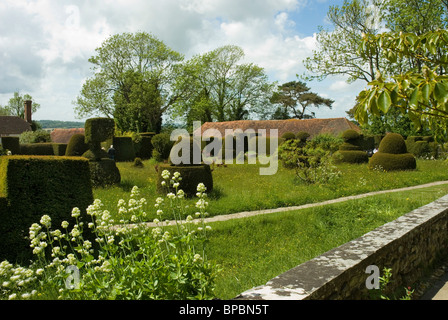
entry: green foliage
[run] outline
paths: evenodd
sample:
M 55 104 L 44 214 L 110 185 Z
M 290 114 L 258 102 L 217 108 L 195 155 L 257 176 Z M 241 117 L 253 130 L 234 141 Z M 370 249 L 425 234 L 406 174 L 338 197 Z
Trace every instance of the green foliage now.
M 56 156 L 65 156 L 68 145 L 69 144 L 59 143 L 52 143 L 53 150 L 53 154 Z
M 357 150 L 347 150 L 341 149 L 336 153 L 337 161 L 337 162 L 354 163 L 367 163 L 369 160 L 368 155 L 365 151 Z
M 63 225 L 62 229 L 57 229 L 60 225 L 47 215 L 42 216 L 40 223 L 32 223 L 29 234 L 36 258 L 30 268 L 16 267 L 6 261 L 1 263 L 0 281 L 10 280 L 10 285 L 0 290 L 1 298 L 33 299 L 38 297 L 44 299 L 91 300 L 177 300 L 210 299 L 214 298 L 214 284 L 219 268 L 209 261 L 205 253 L 206 241 L 211 228 L 204 223 L 206 204 L 204 190 L 198 185 L 197 214 L 195 218 L 189 216 L 186 222 L 172 227 L 159 222 L 168 214 L 175 214 L 178 222 L 183 218 L 185 205 L 179 191 L 177 196 L 157 199 L 156 204 L 159 219 L 155 220 L 156 227 L 150 229 L 143 223 L 148 209 L 146 199 L 141 197 L 138 187 L 133 187 L 130 196 L 127 200 L 119 199 L 118 204 L 120 212 L 133 212 L 131 219 L 120 218 L 120 222 L 126 225 L 135 224 L 132 228 L 116 227 L 109 211 L 98 198 L 87 209 L 88 217 L 80 216 L 78 207 L 71 211 L 76 222 Z M 79 272 L 79 283 L 74 278 L 70 281 L 65 269 L 69 265 L 77 267 Z M 97 250 L 92 250 L 92 241 L 86 241 L 85 231 L 93 232 L 98 245 Z M 36 275 L 21 285 L 16 285 L 22 277 L 10 277 L 16 273 Z M 42 247 L 50 249 L 47 255 Z M 168 177 L 166 181 L 177 181 Z
M 136 141 L 135 139 L 133 140 L 134 144 L 135 153 L 137 157 L 139 157 L 144 160 L 149 159 L 152 157 L 152 153 L 153 147 L 151 142 L 152 138 L 155 134 L 156 133 L 141 133 L 139 134 L 140 138 Z
M 33 143 L 31 144 L 21 144 L 20 147 L 20 154 L 23 155 L 46 155 L 50 156 L 54 155 L 53 143 Z
M 33 99 L 29 94 L 25 94 L 23 95 L 18 92 L 14 92 L 13 97 L 9 99 L 8 104 L 4 107 L 7 114 L 7 115 L 16 116 L 20 117 L 20 118 L 24 119 L 24 115 L 25 109 L 24 105 L 25 101 L 29 100 L 33 101 L 32 106 L 32 113 L 35 113 L 40 108 L 40 104 L 36 103 Z
M 405 141 L 401 135 L 400 134 L 392 133 L 388 133 L 382 140 L 380 144 L 378 152 L 382 153 L 397 154 L 402 154 L 407 153 L 407 150 Z
M 375 169 L 387 171 L 404 170 L 412 170 L 416 169 L 416 161 L 415 156 L 409 153 L 399 154 L 393 154 L 387 153 L 377 152 L 370 158 L 369 163 L 369 169 Z
M 282 134 L 281 138 L 287 141 L 287 140 L 291 140 L 296 139 L 296 135 L 294 133 L 290 132 L 284 132 L 286 133 Z
M 304 157 L 299 158 L 296 165 L 295 170 L 296 175 L 300 180 L 306 184 L 326 184 L 334 181 L 340 176 L 340 172 L 334 164 L 334 157 L 329 151 L 318 148 L 312 148 L 306 147 L 304 150 Z
M 3 148 L 8 150 L 13 154 L 20 154 L 20 146 L 19 137 L 3 137 L 2 136 L 1 141 Z
M 114 136 L 115 124 L 114 119 L 106 118 L 92 118 L 86 120 L 85 125 L 85 141 L 87 144 L 94 143 L 100 143 L 109 139 Z
M 141 158 L 137 157 L 134 160 L 134 161 L 132 166 L 138 168 L 142 168 L 144 167 L 144 163 L 143 163 Z
M 153 136 L 151 142 L 154 148 L 153 151 L 153 157 L 156 161 L 161 162 L 165 160 L 168 160 L 170 153 L 171 150 L 175 142 L 170 140 L 170 134 L 164 133 L 163 133 Z
M 175 185 L 168 185 L 164 183 L 165 179 L 162 173 L 166 170 L 172 177 L 177 171 L 183 179 L 177 182 L 180 184 L 177 187 L 180 189 L 182 189 L 186 197 L 191 197 L 195 196 L 198 183 L 202 183 L 205 185 L 207 192 L 211 192 L 213 189 L 213 178 L 211 169 L 209 165 L 181 166 L 176 166 L 165 164 L 161 164 L 158 169 L 157 184 L 157 191 L 160 193 L 166 192 L 164 191 L 169 190 L 173 193 L 176 189 Z
M 301 131 L 296 134 L 295 138 L 301 141 L 302 142 L 306 142 L 307 140 L 310 136 L 310 134 L 306 132 Z
M 343 143 L 343 139 L 330 134 L 322 133 L 324 134 L 319 134 L 311 139 L 307 141 L 307 145 L 311 148 L 320 148 L 324 150 L 328 151 L 331 153 L 333 153 L 337 151 L 342 143 Z
M 339 151 L 335 155 L 335 162 L 356 163 L 367 163 L 369 159 L 368 158 L 368 153 L 362 150 L 361 144 L 364 140 L 364 136 L 355 130 L 351 129 L 343 131 L 342 138 L 345 142 L 339 146 Z
M 346 142 L 355 141 L 358 139 L 359 139 L 360 135 L 356 130 L 350 129 L 343 132 L 342 137 Z
M 135 154 L 134 145 L 131 137 L 114 137 L 113 140 L 113 146 L 116 151 L 115 157 L 115 161 L 117 162 L 128 161 L 134 161 L 135 157 Z
M 19 142 L 22 144 L 40 143 L 51 142 L 51 138 L 50 133 L 44 130 L 38 130 L 36 131 L 27 131 L 22 133 L 19 138 Z
M 278 149 L 278 159 L 280 160 L 283 167 L 289 169 L 295 169 L 299 160 L 300 159 L 304 160 L 305 152 L 304 145 L 300 140 L 294 139 L 288 139 L 281 144 Z
M 11 261 L 21 260 L 27 262 L 31 255 L 31 250 L 25 239 L 29 226 L 42 215 L 47 214 L 52 216 L 55 224 L 59 225 L 64 220 L 71 221 L 70 214 L 73 207 L 78 206 L 85 209 L 93 200 L 92 187 L 88 162 L 81 158 L 34 156 L 9 156 L 0 158 L 0 197 L 6 199 L 8 204 L 6 210 L 2 212 L 0 228 L 0 256 Z
M 68 144 L 65 155 L 68 156 L 82 156 L 89 148 L 85 141 L 85 135 L 83 134 L 74 134 L 71 138 Z
M 92 185 L 94 187 L 102 187 L 104 188 L 121 183 L 121 175 L 116 165 L 114 160 L 110 159 L 102 159 L 99 161 L 89 161 L 90 173 Z

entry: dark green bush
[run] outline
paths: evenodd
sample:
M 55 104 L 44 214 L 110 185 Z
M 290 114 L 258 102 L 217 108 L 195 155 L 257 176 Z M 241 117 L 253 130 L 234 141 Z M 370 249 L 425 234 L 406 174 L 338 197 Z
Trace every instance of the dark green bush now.
M 197 192 L 197 187 L 199 183 L 203 183 L 207 188 L 206 192 L 208 193 L 213 190 L 213 181 L 212 172 L 209 165 L 185 166 L 174 166 L 167 164 L 161 164 L 158 169 L 157 192 L 166 194 L 168 187 L 170 192 L 176 191 L 170 185 L 168 180 L 166 187 L 162 186 L 161 182 L 165 180 L 162 177 L 162 172 L 167 169 L 170 173 L 171 178 L 175 172 L 179 172 L 182 179 L 180 182 L 179 189 L 182 189 L 187 197 L 194 197 Z
M 351 151 L 341 149 L 334 155 L 337 157 L 338 161 L 348 163 L 367 163 L 369 160 L 368 155 L 365 151 L 359 150 L 349 150 Z
M 46 155 L 50 156 L 54 155 L 53 143 L 32 143 L 30 144 L 21 144 L 20 147 L 20 154 L 23 155 Z
M 159 162 L 163 161 L 168 160 L 172 146 L 174 145 L 174 141 L 170 141 L 170 134 L 165 133 L 161 133 L 152 137 L 152 138 L 151 142 L 154 148 L 152 153 L 155 160 Z
M 153 147 L 151 142 L 152 138 L 152 136 L 150 136 L 142 135 L 138 142 L 134 142 L 135 155 L 140 158 L 143 159 L 149 159 L 152 157 L 152 153 Z
M 381 169 L 386 171 L 405 170 L 412 170 L 416 169 L 416 160 L 414 156 L 410 153 L 398 154 L 394 154 L 377 152 L 370 158 L 369 165 L 369 169 Z
M 123 162 L 134 161 L 135 157 L 135 154 L 134 145 L 131 137 L 114 137 L 113 140 L 113 146 L 116 151 L 115 156 L 115 161 L 118 162 Z
M 134 161 L 132 166 L 138 168 L 142 168 L 144 167 L 144 163 L 143 163 L 141 158 L 137 157 L 134 160 Z
M 296 139 L 296 135 L 294 133 L 290 132 L 286 132 L 282 134 L 281 138 L 285 140 L 285 141 L 289 140 Z
M 53 148 L 53 152 L 55 156 L 65 156 L 65 155 L 67 148 L 68 144 L 60 143 L 52 143 Z
M 360 146 L 356 145 L 346 142 L 344 142 L 344 143 L 340 145 L 339 150 L 344 151 L 360 151 L 362 150 Z
M 4 149 L 10 150 L 13 155 L 20 154 L 20 146 L 19 137 L 2 137 L 1 139 L 1 143 Z
M 307 140 L 310 136 L 310 134 L 306 132 L 302 131 L 301 131 L 296 134 L 295 138 L 301 141 L 302 142 L 306 142 Z
M 12 262 L 18 261 L 27 262 L 32 256 L 27 238 L 31 224 L 38 222 L 43 215 L 50 215 L 54 228 L 61 228 L 61 222 L 65 220 L 74 226 L 74 220 L 71 216 L 72 209 L 77 206 L 81 212 L 81 217 L 85 223 L 91 220 L 86 217 L 86 209 L 93 201 L 93 197 L 88 160 L 77 157 L 33 156 L 14 156 L 0 157 L 0 199 L 3 203 L 0 212 L 0 260 L 8 259 Z
M 88 144 L 93 142 L 96 143 L 100 143 L 112 137 L 113 137 L 115 128 L 115 123 L 113 119 L 107 118 L 92 118 L 86 120 L 85 125 L 85 142 Z
M 382 140 L 380 144 L 378 152 L 384 153 L 395 154 L 402 154 L 407 153 L 407 151 L 406 144 L 404 139 L 400 134 L 394 133 L 388 133 Z
M 98 161 L 89 161 L 90 173 L 92 186 L 97 187 L 108 187 L 120 183 L 121 179 L 121 175 L 118 169 L 114 160 L 105 158 Z
M 358 133 L 356 130 L 350 129 L 343 132 L 342 137 L 346 142 L 356 140 L 360 137 L 359 131 Z
M 82 134 L 74 134 L 71 138 L 68 144 L 65 155 L 68 156 L 82 156 L 89 148 L 87 144 L 85 142 L 85 136 Z

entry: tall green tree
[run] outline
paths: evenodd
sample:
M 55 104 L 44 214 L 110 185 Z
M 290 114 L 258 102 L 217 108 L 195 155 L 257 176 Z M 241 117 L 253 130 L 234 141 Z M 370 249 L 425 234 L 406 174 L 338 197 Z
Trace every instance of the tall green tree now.
M 182 114 L 190 125 L 192 121 L 223 121 L 244 120 L 264 113 L 266 104 L 269 104 L 269 98 L 272 93 L 273 85 L 268 82 L 268 78 L 263 69 L 252 63 L 241 63 L 245 52 L 238 46 L 227 45 L 201 55 L 195 56 L 184 64 L 183 74 L 179 79 L 178 85 L 183 88 L 188 88 L 189 94 L 185 95 L 186 99 L 179 101 L 176 114 Z
M 34 113 L 40 108 L 40 104 L 36 103 L 33 99 L 29 94 L 25 94 L 23 95 L 18 92 L 14 92 L 13 97 L 9 99 L 8 104 L 3 107 L 5 115 L 8 115 L 17 116 L 21 118 L 24 118 L 24 114 L 25 110 L 24 103 L 27 99 L 33 101 L 32 106 L 32 112 Z
M 304 119 L 315 118 L 315 112 L 307 113 L 311 107 L 327 107 L 331 109 L 334 102 L 333 100 L 324 98 L 313 92 L 311 92 L 309 87 L 304 82 L 298 81 L 291 81 L 278 87 L 278 89 L 271 98 L 271 102 L 274 104 L 279 105 L 274 115 L 278 114 L 281 119 L 287 118 Z
M 183 55 L 171 49 L 161 41 L 151 34 L 144 32 L 116 34 L 110 37 L 96 50 L 96 55 L 92 56 L 88 61 L 93 64 L 93 74 L 84 84 L 78 97 L 74 102 L 76 114 L 80 117 L 95 115 L 101 115 L 109 117 L 115 117 L 117 124 L 122 131 L 152 131 L 159 132 L 162 124 L 162 115 L 166 113 L 182 95 L 181 91 L 173 92 L 172 87 L 176 78 L 179 63 L 183 61 Z

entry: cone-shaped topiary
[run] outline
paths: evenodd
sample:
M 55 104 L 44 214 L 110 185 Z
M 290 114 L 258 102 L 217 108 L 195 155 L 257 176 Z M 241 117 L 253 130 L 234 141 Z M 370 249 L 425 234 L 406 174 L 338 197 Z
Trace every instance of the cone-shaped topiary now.
M 416 160 L 413 154 L 407 152 L 406 144 L 404 139 L 400 134 L 392 133 L 388 133 L 382 140 L 380 144 L 378 152 L 374 154 L 371 158 L 369 162 L 369 168 L 372 169 L 378 168 L 386 171 L 405 170 L 411 170 L 416 169 Z

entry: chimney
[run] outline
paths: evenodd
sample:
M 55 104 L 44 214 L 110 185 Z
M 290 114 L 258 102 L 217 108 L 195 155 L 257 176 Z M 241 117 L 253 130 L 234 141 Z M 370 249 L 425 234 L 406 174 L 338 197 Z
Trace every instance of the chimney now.
M 32 101 L 30 100 L 26 100 L 24 103 L 25 108 L 24 115 L 24 120 L 30 124 L 32 123 Z

